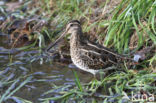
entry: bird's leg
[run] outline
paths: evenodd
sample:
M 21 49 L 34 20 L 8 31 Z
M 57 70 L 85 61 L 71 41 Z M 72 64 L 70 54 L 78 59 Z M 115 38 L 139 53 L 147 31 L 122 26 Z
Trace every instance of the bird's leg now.
M 112 67 L 108 67 L 104 69 L 100 69 L 100 70 L 95 76 L 96 79 L 97 77 L 97 80 L 103 80 L 104 78 L 108 72 L 108 71 L 116 69 L 116 67 L 114 66 L 110 66 Z
M 99 75 L 99 79 L 102 80 L 103 80 L 106 74 L 106 71 L 104 71 L 100 70 Z
M 92 81 L 98 80 L 102 80 L 103 78 L 103 74 L 106 74 L 103 72 L 99 72 L 94 74 L 93 75 Z
M 92 77 L 91 81 L 97 80 L 96 74 L 93 74 L 93 79 Z

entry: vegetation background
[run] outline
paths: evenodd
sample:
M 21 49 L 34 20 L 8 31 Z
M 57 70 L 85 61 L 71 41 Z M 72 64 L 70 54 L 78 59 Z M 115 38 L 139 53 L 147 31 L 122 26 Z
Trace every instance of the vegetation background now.
M 7 48 L 13 48 L 17 49 L 9 54 L 13 55 L 20 51 L 24 51 L 39 50 L 39 54 L 38 52 L 37 55 L 43 55 L 42 48 L 45 48 L 49 43 L 54 41 L 60 34 L 63 30 L 68 21 L 75 19 L 79 19 L 82 24 L 82 28 L 86 36 L 93 41 L 101 44 L 116 51 L 121 54 L 126 54 L 130 56 L 135 56 L 139 54 L 140 58 L 139 64 L 131 68 L 127 68 L 126 63 L 123 67 L 124 71 L 117 71 L 107 76 L 99 81 L 93 80 L 86 84 L 81 83 L 79 79 L 79 75 L 74 71 L 73 72 L 75 76 L 75 86 L 71 86 L 69 85 L 65 86 L 61 86 L 53 85 L 53 89 L 48 90 L 48 92 L 43 92 L 43 94 L 50 94 L 49 96 L 45 96 L 38 99 L 38 101 L 45 103 L 49 103 L 49 101 L 70 102 L 91 102 L 96 103 L 100 102 L 107 103 L 117 102 L 121 103 L 133 102 L 131 95 L 132 93 L 136 94 L 136 97 L 144 95 L 151 96 L 150 94 L 156 95 L 156 75 L 155 71 L 156 67 L 156 51 L 155 47 L 156 43 L 156 0 L 18 0 L 2 0 L 0 3 L 0 28 L 1 32 L 9 35 L 10 45 L 9 42 Z M 24 98 L 18 97 L 14 95 L 17 91 L 20 91 L 22 87 L 29 83 L 32 78 L 30 75 L 17 76 L 17 79 L 7 79 L 3 76 L 5 69 L 0 70 L 1 76 L 2 76 L 0 82 L 0 103 L 11 101 L 12 102 L 16 100 L 21 101 L 17 103 L 32 103 L 32 101 Z M 64 48 L 69 48 L 68 37 L 64 40 L 64 44 L 59 47 L 59 51 L 64 51 Z M 35 59 L 41 62 L 44 62 L 44 57 L 39 57 L 41 58 Z M 12 57 L 10 56 L 9 62 L 12 66 Z M 150 101 L 144 98 L 144 99 L 139 100 L 143 102 Z M 55 93 L 58 89 L 57 96 L 52 95 L 55 90 Z M 127 95 L 129 99 L 125 98 Z

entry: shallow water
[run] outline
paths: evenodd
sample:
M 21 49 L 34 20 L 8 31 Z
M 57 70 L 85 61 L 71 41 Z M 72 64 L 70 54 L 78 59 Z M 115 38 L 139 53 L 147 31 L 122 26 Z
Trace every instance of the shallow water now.
M 57 93 L 48 93 L 50 94 L 46 95 L 43 94 L 51 89 L 52 89 L 54 84 L 58 86 L 62 86 L 71 85 L 71 86 L 75 85 L 74 78 L 75 80 L 72 70 L 75 70 L 80 78 L 81 83 L 82 82 L 88 82 L 91 80 L 92 76 L 91 74 L 84 72 L 81 71 L 75 68 L 75 69 L 68 68 L 68 64 L 66 64 L 50 61 L 52 60 L 48 59 L 40 54 L 39 54 L 37 50 L 29 51 L 23 51 L 13 55 L 4 54 L 10 51 L 8 44 L 7 36 L 1 33 L 0 36 L 0 76 L 1 81 L 5 81 L 5 82 L 0 84 L 0 95 L 2 95 L 14 81 L 18 78 L 23 78 L 19 80 L 19 84 L 23 82 L 26 78 L 31 77 L 31 80 L 27 83 L 19 90 L 15 92 L 12 98 L 11 99 L 17 102 L 18 101 L 14 97 L 19 97 L 33 102 L 34 103 L 38 103 L 40 98 L 48 97 L 57 96 Z

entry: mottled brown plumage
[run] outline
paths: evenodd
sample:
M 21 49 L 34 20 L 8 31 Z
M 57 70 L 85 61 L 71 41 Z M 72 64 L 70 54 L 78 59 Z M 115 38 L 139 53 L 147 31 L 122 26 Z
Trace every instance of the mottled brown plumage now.
M 127 58 L 114 52 L 108 48 L 105 47 L 99 44 L 94 43 L 90 41 L 86 38 L 84 36 L 81 27 L 80 22 L 76 20 L 72 20 L 74 21 L 71 21 L 67 24 L 65 32 L 57 39 L 55 43 L 49 46 L 47 50 L 48 50 L 58 42 L 62 39 L 65 34 L 71 34 L 70 43 L 70 52 L 71 58 L 74 64 L 79 68 L 85 71 L 92 73 L 94 76 L 100 69 L 104 69 L 109 66 L 114 64 L 118 64 L 118 60 L 119 61 L 126 58 L 127 60 Z

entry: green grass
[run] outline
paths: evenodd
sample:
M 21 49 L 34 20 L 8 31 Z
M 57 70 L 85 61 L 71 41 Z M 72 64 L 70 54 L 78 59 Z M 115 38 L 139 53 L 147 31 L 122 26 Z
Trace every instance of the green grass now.
M 57 19 L 53 16 L 52 21 L 56 19 L 58 24 L 64 26 L 68 20 L 73 19 L 79 19 L 83 18 L 86 20 L 83 24 L 83 30 L 88 32 L 92 30 L 92 28 L 98 28 L 96 32 L 100 33 L 101 37 L 105 37 L 103 43 L 105 46 L 112 47 L 112 46 L 120 53 L 130 53 L 129 47 L 130 37 L 136 32 L 138 39 L 137 44 L 137 48 L 133 51 L 136 51 L 143 46 L 152 45 L 148 43 L 151 40 L 154 46 L 156 44 L 155 27 L 156 22 L 155 21 L 155 16 L 156 2 L 153 0 L 144 0 L 140 1 L 136 0 L 122 0 L 118 6 L 114 9 L 112 13 L 112 17 L 109 21 L 104 19 L 97 20 L 93 23 L 88 26 L 88 23 L 91 19 L 90 15 L 92 14 L 94 18 L 93 6 L 95 5 L 94 0 L 90 0 L 91 2 L 86 3 L 86 7 L 84 1 L 79 0 L 74 2 L 69 0 L 65 0 L 64 2 L 61 2 L 61 7 L 57 9 L 59 12 L 56 17 L 61 17 Z M 144 91 L 155 95 L 156 89 L 154 84 L 156 74 L 152 72 L 152 65 L 146 65 L 155 61 L 155 55 L 151 59 L 144 61 L 141 65 L 141 67 L 146 69 L 137 70 L 137 66 L 136 68 L 137 72 L 128 69 L 124 72 L 116 72 L 111 74 L 100 81 L 92 81 L 86 85 L 81 84 L 77 76 L 76 77 L 76 81 L 77 87 L 72 88 L 68 91 L 61 91 L 61 97 L 55 97 L 44 99 L 42 101 L 55 100 L 61 100 L 64 102 L 68 102 L 72 100 L 70 99 L 81 102 L 85 102 L 89 100 L 94 97 L 99 88 L 102 88 L 101 94 L 95 98 L 102 98 L 101 101 L 106 102 L 113 100 L 120 102 L 124 100 L 123 98 L 125 95 L 130 96 L 134 93 L 135 94 L 141 91 Z M 104 8 L 107 4 L 102 2 L 97 8 Z M 107 28 L 107 30 L 102 32 L 101 33 L 100 28 Z M 130 97 L 125 101 L 130 102 L 132 98 Z M 91 101 L 96 103 L 98 99 L 92 100 Z M 59 2 L 61 1 L 56 1 Z
M 14 93 L 18 91 L 19 91 L 20 87 L 21 88 L 30 81 L 32 77 L 30 76 L 26 78 L 22 77 L 20 77 L 16 79 L 12 80 L 6 79 L 8 80 L 4 80 L 4 78 L 1 78 L 1 82 L 0 80 L 1 85 L 7 85 L 8 87 L 7 91 L 6 89 L 5 92 L 1 95 L 0 102 L 1 103 L 7 100 L 11 97 L 13 97 Z M 24 78 L 24 80 L 21 79 Z M 26 103 L 28 103 L 27 101 Z M 24 99 L 23 100 L 24 102 Z
M 127 54 L 131 52 L 129 48 L 129 43 L 134 41 L 131 41 L 131 36 L 135 34 L 138 38 L 136 46 L 133 51 L 137 51 L 143 47 L 146 47 L 152 45 L 156 45 L 156 0 L 122 0 L 109 14 L 103 15 L 101 11 L 96 17 L 97 10 L 95 13 L 95 9 L 103 10 L 107 10 L 111 0 L 106 0 L 106 2 L 100 2 L 99 4 L 94 0 L 53 0 L 55 1 L 47 0 L 40 0 L 34 3 L 32 7 L 28 10 L 27 15 L 24 15 L 25 17 L 33 15 L 36 13 L 43 19 L 48 22 L 48 25 L 43 28 L 40 32 L 33 32 L 36 34 L 39 41 L 38 46 L 40 50 L 44 47 L 46 42 L 45 35 L 48 36 L 48 40 L 54 41 L 59 35 L 69 20 L 77 19 L 83 21 L 82 26 L 84 32 L 88 32 L 92 34 L 92 30 L 95 29 L 95 34 L 99 36 L 103 40 L 102 44 L 108 47 L 112 47 L 119 53 L 123 54 Z M 134 68 L 127 68 L 126 64 L 122 69 L 125 71 L 117 71 L 112 73 L 101 80 L 100 81 L 94 80 L 89 83 L 85 84 L 81 83 L 78 76 L 74 70 L 73 74 L 75 75 L 75 82 L 76 86 L 74 87 L 70 85 L 64 86 L 59 86 L 53 85 L 53 89 L 48 91 L 42 94 L 48 94 L 52 93 L 58 89 L 62 89 L 56 93 L 60 96 L 56 97 L 40 98 L 43 103 L 47 103 L 51 100 L 65 102 L 67 103 L 72 101 L 81 102 L 79 103 L 90 102 L 97 103 L 100 101 L 104 103 L 107 103 L 112 101 L 120 103 L 124 101 L 128 102 L 132 102 L 132 93 L 136 94 L 142 91 L 146 94 L 151 94 L 156 95 L 156 91 L 155 82 L 156 74 L 154 71 L 156 68 L 154 65 L 156 62 L 156 54 L 152 53 L 152 57 L 146 59 L 133 69 Z M 0 102 L 7 99 L 26 83 L 27 83 L 30 78 L 28 77 L 18 86 L 12 90 L 12 86 L 16 84 L 18 80 L 11 81 L 12 84 L 10 86 L 2 96 Z M 129 99 L 124 99 L 125 96 L 129 96 Z M 33 6 L 37 6 L 38 8 L 34 10 Z M 109 19 L 105 19 L 107 15 L 111 18 Z M 28 49 L 27 48 L 20 48 L 22 49 Z M 28 5 L 32 5 L 30 2 Z M 95 21 L 92 24 L 91 21 Z M 32 48 L 35 45 L 31 45 Z M 53 4 L 52 6 L 49 4 Z

